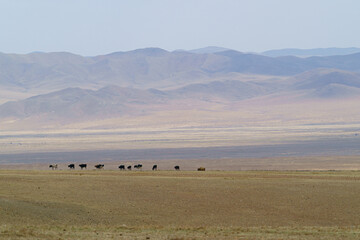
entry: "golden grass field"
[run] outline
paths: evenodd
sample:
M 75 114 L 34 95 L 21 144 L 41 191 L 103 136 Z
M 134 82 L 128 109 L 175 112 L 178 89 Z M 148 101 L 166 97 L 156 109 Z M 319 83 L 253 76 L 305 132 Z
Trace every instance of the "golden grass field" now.
M 81 171 L 59 170 L 55 171 L 43 170 L 0 170 L 0 239 L 360 239 L 360 171 L 208 171 L 204 172 L 188 171 L 143 171 L 87 170 Z

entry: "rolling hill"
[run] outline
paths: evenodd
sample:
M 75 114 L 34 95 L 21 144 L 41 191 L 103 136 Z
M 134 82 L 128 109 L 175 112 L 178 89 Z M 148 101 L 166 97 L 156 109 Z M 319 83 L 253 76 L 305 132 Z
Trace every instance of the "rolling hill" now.
M 113 85 L 94 90 L 78 88 L 69 88 L 16 101 L 11 101 L 0 105 L 0 119 L 25 119 L 40 118 L 46 121 L 55 121 L 66 122 L 113 118 L 125 116 L 135 116 L 152 114 L 154 112 L 172 110 L 206 110 L 213 109 L 215 105 L 220 110 L 241 102 L 246 101 L 250 104 L 252 100 L 262 101 L 262 106 L 272 108 L 272 99 L 281 97 L 283 102 L 292 101 L 309 101 L 360 98 L 360 74 L 333 69 L 318 69 L 281 79 L 271 79 L 248 81 L 232 80 L 214 81 L 206 83 L 189 84 L 185 86 L 169 90 L 125 88 Z

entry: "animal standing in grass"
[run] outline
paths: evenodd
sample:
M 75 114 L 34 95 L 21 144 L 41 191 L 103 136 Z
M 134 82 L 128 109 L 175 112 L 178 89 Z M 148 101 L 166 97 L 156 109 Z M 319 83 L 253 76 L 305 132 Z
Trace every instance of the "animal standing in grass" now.
M 180 170 L 180 167 L 178 165 L 173 168 L 178 171 Z
M 152 171 L 157 170 L 157 165 L 153 165 L 152 170 L 154 170 Z
M 103 169 L 104 168 L 104 164 L 98 164 L 94 166 L 96 167 L 94 168 L 99 169 Z
M 128 170 L 131 170 L 132 168 L 131 164 L 130 166 L 127 167 Z
M 118 168 L 121 170 L 125 170 L 125 165 L 120 165 Z
M 196 170 L 201 171 L 205 171 L 205 168 L 204 167 L 200 167 Z
M 134 165 L 134 169 L 135 168 L 139 170 L 141 170 L 143 165 L 141 164 L 136 164 L 138 165 Z
M 70 164 L 69 163 L 68 168 L 73 169 L 75 169 L 75 164 Z
M 49 168 L 53 169 L 51 170 L 55 170 L 59 167 L 58 166 L 57 164 L 52 164 L 48 166 L 50 167 Z
M 84 167 L 86 169 L 87 168 L 87 164 L 79 164 L 79 166 L 81 169 L 81 171 Z

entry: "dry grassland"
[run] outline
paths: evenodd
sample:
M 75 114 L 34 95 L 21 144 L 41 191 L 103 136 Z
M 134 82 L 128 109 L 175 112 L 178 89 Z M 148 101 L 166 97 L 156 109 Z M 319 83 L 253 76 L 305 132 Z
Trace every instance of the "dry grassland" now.
M 93 170 L 79 171 L 60 170 L 56 171 L 48 171 L 0 170 L 0 239 L 7 239 L 360 239 L 360 171 L 337 171 L 315 172 L 289 171 L 285 172 L 271 171 L 255 171 L 233 172 L 214 171 L 208 172 L 176 171 L 128 171 L 122 172 L 109 170 L 97 171 Z

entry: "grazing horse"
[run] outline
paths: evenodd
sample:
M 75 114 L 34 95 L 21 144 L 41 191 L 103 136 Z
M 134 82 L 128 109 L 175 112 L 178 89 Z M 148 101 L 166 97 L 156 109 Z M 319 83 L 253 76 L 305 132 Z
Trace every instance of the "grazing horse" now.
M 173 168 L 176 170 L 180 170 L 180 167 L 178 165 Z
M 120 165 L 118 168 L 121 170 L 125 170 L 125 165 Z
M 75 164 L 70 164 L 67 166 L 71 169 L 75 169 Z
M 204 167 L 200 167 L 196 170 L 199 171 L 205 171 L 205 168 Z
M 87 168 L 87 164 L 79 164 L 79 166 L 81 169 L 85 168 L 86 169 Z
M 131 165 L 126 168 L 129 170 L 131 170 L 132 169 Z
M 152 171 L 157 170 L 157 165 L 153 165 L 152 170 L 154 170 Z
M 142 164 L 136 164 L 138 165 L 134 165 L 134 168 L 141 170 L 142 166 Z
M 94 168 L 99 169 L 103 169 L 104 168 L 104 164 L 98 164 L 94 166 L 96 167 Z
M 48 168 L 52 168 L 50 169 L 54 170 L 58 168 L 58 165 L 56 164 L 52 164 L 48 166 L 50 167 Z

